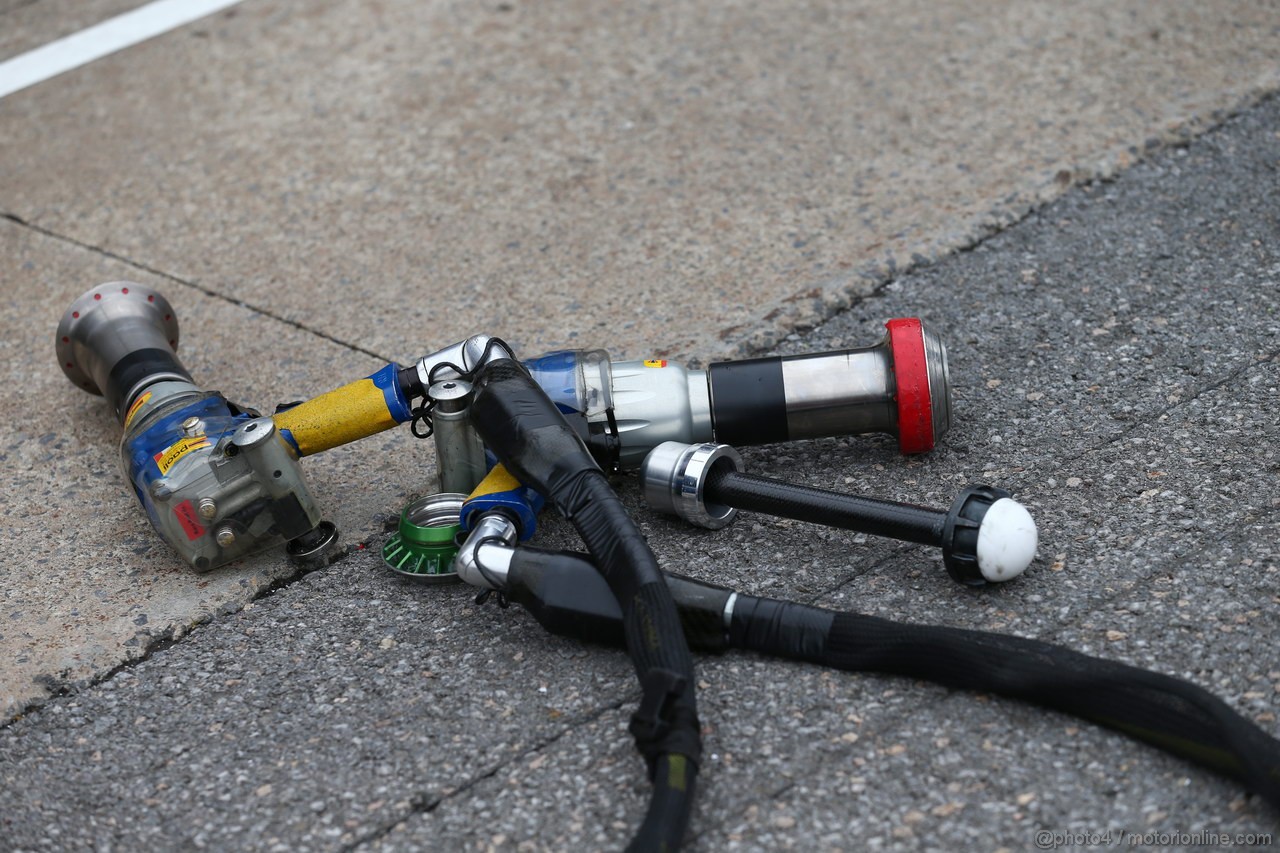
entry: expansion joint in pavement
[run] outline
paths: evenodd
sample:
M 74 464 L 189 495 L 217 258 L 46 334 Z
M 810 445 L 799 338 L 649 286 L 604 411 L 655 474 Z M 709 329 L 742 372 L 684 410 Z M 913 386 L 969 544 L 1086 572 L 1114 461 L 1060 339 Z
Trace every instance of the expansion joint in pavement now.
M 409 809 L 398 816 L 340 848 L 341 853 L 354 853 L 366 845 L 379 842 L 413 817 L 432 813 L 442 805 L 467 794 L 477 787 L 506 769 L 544 751 L 571 733 L 600 719 L 607 714 L 618 711 L 625 705 L 638 699 L 636 695 L 604 704 L 570 722 L 561 730 L 503 761 L 499 762 L 467 780 L 460 785 L 434 797 L 416 794 L 409 798 Z
M 1083 450 L 1086 454 L 1107 448 L 1132 434 L 1137 429 L 1156 423 L 1162 418 L 1207 394 L 1225 386 L 1258 366 L 1276 361 L 1280 354 L 1280 348 L 1260 355 L 1252 354 L 1219 378 L 1205 383 L 1195 389 L 1186 398 L 1180 399 L 1148 415 L 1136 419 L 1119 432 L 1106 438 L 1098 444 Z
M 8 720 L 0 721 L 1 732 L 24 718 L 63 697 L 87 690 L 108 682 L 120 673 L 130 671 L 149 660 L 156 654 L 166 650 L 192 636 L 201 628 L 218 620 L 242 611 L 245 605 L 261 600 L 295 584 L 310 575 L 327 569 L 357 551 L 366 549 L 371 543 L 367 540 L 349 546 L 330 557 L 326 564 L 319 566 L 295 566 L 295 572 L 277 578 L 257 591 L 233 609 L 210 615 L 184 627 L 173 625 L 158 633 L 140 632 L 136 635 L 144 643 L 138 654 L 97 675 L 81 681 L 70 681 L 51 675 L 38 676 L 36 681 L 47 690 L 47 695 L 32 701 L 15 711 Z
M 760 796 L 752 799 L 731 814 L 712 822 L 707 822 L 707 814 L 699 815 L 699 829 L 688 837 L 687 846 L 694 848 L 703 837 L 716 832 L 728 833 L 731 824 L 744 818 L 752 808 L 759 808 L 762 804 L 780 801 L 800 783 L 796 778 L 790 777 L 783 783 Z M 858 743 L 879 738 L 911 723 L 911 718 L 888 716 L 884 725 L 872 727 L 858 733 Z M 947 690 L 937 695 L 920 701 L 913 707 L 918 715 L 934 707 L 950 700 L 955 694 L 963 691 Z M 873 677 L 899 679 L 899 676 L 877 676 L 872 673 Z M 847 748 L 856 749 L 856 744 Z
M 371 357 L 383 362 L 390 362 L 392 359 L 361 346 L 341 339 L 295 320 L 290 319 L 260 306 L 231 297 L 204 286 L 101 247 L 92 245 L 36 224 L 10 212 L 0 210 L 0 217 L 49 238 L 93 253 L 124 264 L 145 273 L 192 289 L 204 295 L 245 309 L 342 347 Z

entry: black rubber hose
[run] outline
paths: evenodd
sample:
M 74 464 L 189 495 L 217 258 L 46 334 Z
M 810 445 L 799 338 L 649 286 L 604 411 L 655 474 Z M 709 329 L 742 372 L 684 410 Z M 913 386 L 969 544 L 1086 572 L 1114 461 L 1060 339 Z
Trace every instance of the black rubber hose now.
M 947 512 L 909 504 L 862 497 L 813 488 L 734 471 L 727 466 L 717 466 L 708 475 L 705 488 L 708 501 L 726 506 L 938 547 L 943 547 Z
M 516 362 L 504 358 L 485 365 L 477 372 L 470 419 L 486 444 L 521 482 L 544 495 L 579 532 L 592 558 L 621 607 L 625 644 L 645 693 L 630 726 L 638 747 L 645 756 L 655 785 L 647 815 L 630 848 L 637 850 L 678 849 L 687 828 L 701 746 L 692 659 L 671 594 L 652 552 L 584 444 L 544 392 Z
M 949 687 L 992 692 L 1062 711 L 1119 731 L 1243 782 L 1275 807 L 1280 809 L 1280 743 L 1206 690 L 1181 679 L 1090 656 L 1037 640 L 979 631 L 898 623 L 884 619 L 741 595 L 736 601 L 728 639 L 731 646 L 852 671 L 871 671 L 932 681 Z
M 691 642 L 707 651 L 720 651 L 730 647 L 857 672 L 874 672 L 932 681 L 949 687 L 995 693 L 1072 714 L 1126 734 L 1238 780 L 1280 809 L 1280 742 L 1205 690 L 1185 680 L 1078 653 L 1046 642 L 986 632 L 911 624 L 745 595 L 688 578 L 668 575 L 667 579 Z M 507 590 L 512 600 L 525 606 L 549 631 L 581 639 L 617 644 L 622 639 L 621 615 L 584 555 L 518 548 L 512 558 Z M 722 614 L 732 602 L 732 618 L 726 627 Z
M 566 551 L 543 549 L 525 545 L 513 549 L 503 592 L 510 602 L 523 606 L 547 630 L 557 635 L 609 646 L 623 646 L 625 642 L 622 612 L 606 581 L 597 571 L 589 555 Z M 703 652 L 721 652 L 727 648 L 727 631 L 723 617 L 725 606 L 734 591 L 666 572 L 666 581 L 676 604 L 686 640 L 691 649 Z

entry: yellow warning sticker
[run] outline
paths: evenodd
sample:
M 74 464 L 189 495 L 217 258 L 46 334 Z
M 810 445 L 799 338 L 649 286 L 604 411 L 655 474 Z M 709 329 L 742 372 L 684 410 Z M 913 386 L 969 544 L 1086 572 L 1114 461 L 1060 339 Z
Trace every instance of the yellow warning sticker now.
M 643 361 L 644 367 L 651 368 L 663 368 L 667 366 L 667 360 L 663 359 L 648 359 Z
M 151 392 L 146 392 L 140 395 L 130 407 L 126 415 L 124 422 L 124 429 L 128 429 L 130 423 L 137 413 L 152 396 Z
M 194 450 L 209 446 L 210 442 L 206 435 L 198 435 L 179 440 L 179 441 L 160 453 L 155 454 L 153 458 L 162 475 L 167 475 L 168 471 L 184 456 Z

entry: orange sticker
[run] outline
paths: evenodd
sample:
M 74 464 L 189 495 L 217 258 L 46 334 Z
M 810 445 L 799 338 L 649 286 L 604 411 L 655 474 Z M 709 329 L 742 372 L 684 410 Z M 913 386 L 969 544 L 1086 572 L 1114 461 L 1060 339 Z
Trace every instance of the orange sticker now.
M 130 423 L 137 413 L 147 401 L 151 399 L 151 392 L 146 392 L 140 395 L 130 407 L 126 415 L 124 422 L 124 429 L 128 429 Z
M 667 366 L 667 360 L 661 359 L 648 359 L 643 361 L 643 365 L 648 368 L 663 368 Z

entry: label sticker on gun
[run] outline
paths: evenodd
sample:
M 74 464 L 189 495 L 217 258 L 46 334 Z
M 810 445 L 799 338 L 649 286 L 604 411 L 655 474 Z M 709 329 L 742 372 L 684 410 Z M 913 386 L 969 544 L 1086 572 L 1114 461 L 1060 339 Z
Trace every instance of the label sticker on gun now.
M 206 530 L 197 519 L 197 514 L 190 500 L 186 500 L 172 508 L 189 540 L 194 540 L 204 535 Z
M 211 442 L 206 435 L 197 435 L 180 440 L 163 451 L 154 455 L 153 459 L 162 475 L 166 475 L 175 463 L 191 451 L 209 446 Z
M 647 359 L 643 361 L 643 366 L 647 368 L 665 368 L 668 363 L 666 359 Z
M 138 397 L 128 411 L 125 418 L 123 428 L 127 430 L 131 422 L 137 413 L 152 397 L 152 393 L 148 391 Z

